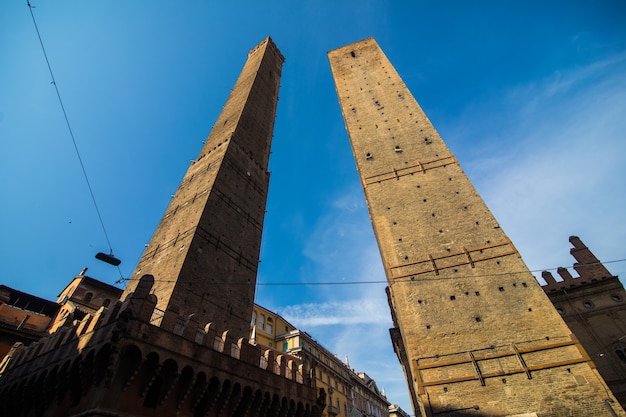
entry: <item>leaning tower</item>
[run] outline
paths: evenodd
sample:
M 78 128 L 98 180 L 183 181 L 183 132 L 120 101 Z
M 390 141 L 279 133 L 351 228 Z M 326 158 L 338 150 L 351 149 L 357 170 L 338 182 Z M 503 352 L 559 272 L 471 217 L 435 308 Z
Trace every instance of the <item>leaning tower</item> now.
M 501 228 L 437 132 L 373 38 L 328 52 L 338 97 L 388 280 L 388 296 L 394 323 L 391 335 L 395 350 L 403 366 L 416 413 L 429 416 L 473 415 L 488 416 L 607 416 L 626 415 L 614 398 L 587 355 L 558 314 L 524 263 L 515 247 Z
M 248 337 L 253 305 L 262 231 L 269 181 L 268 164 L 276 110 L 283 57 L 269 36 L 249 52 L 247 61 L 199 156 L 191 164 L 130 280 L 122 298 L 134 291 L 141 276 L 149 274 L 155 277 L 153 292 L 158 300 L 157 311 L 174 310 L 182 316 L 192 316 L 200 322 L 210 322 L 222 329 L 229 329 L 233 337 Z M 160 319 L 158 314 L 152 318 L 156 325 Z

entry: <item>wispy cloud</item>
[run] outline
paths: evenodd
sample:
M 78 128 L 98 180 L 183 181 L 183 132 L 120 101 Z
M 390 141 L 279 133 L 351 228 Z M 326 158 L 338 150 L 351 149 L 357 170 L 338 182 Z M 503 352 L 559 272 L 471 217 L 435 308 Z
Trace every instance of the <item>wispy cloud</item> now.
M 385 275 L 367 211 L 362 189 L 357 185 L 343 191 L 330 199 L 326 213 L 317 223 L 304 251 L 306 255 L 316 267 L 308 280 L 315 282 L 338 282 L 339 284 L 318 286 L 315 298 L 320 301 L 289 305 L 277 308 L 278 313 L 300 329 L 308 332 L 328 349 L 343 359 L 348 355 L 351 368 L 359 372 L 365 372 L 375 379 L 379 388 L 384 388 L 390 401 L 401 403 L 406 410 L 410 410 L 407 387 L 402 370 L 393 350 L 388 330 L 392 325 L 391 316 L 384 288 Z M 355 281 L 362 282 L 377 282 L 370 284 L 341 284 Z
M 626 69 L 626 54 L 620 54 L 601 62 L 558 74 L 527 86 L 520 86 L 504 96 L 497 106 L 508 117 L 498 120 L 498 133 L 489 140 L 493 143 L 514 143 L 511 147 L 494 149 L 488 157 L 478 157 L 466 165 L 469 175 L 478 179 L 475 183 L 488 205 L 519 249 L 530 268 L 546 268 L 571 265 L 573 260 L 569 255 L 568 235 L 578 235 L 603 260 L 622 259 L 626 254 L 617 242 L 623 242 L 626 237 L 626 226 L 621 217 L 626 200 L 624 181 L 626 177 L 626 142 L 623 135 L 626 130 L 626 81 L 623 76 Z M 623 265 L 617 265 L 613 273 L 626 270 Z M 472 141 L 474 134 L 468 133 L 464 140 Z M 482 123 L 488 125 L 490 121 L 482 117 Z M 484 105 L 496 107 L 496 102 Z
M 342 302 L 336 301 L 317 303 L 309 303 L 287 306 L 280 310 L 281 315 L 295 325 L 301 328 L 307 328 L 321 326 L 336 325 L 349 326 L 357 324 L 384 324 L 388 327 L 391 323 L 389 308 L 384 298 L 377 297 L 356 300 L 350 299 Z

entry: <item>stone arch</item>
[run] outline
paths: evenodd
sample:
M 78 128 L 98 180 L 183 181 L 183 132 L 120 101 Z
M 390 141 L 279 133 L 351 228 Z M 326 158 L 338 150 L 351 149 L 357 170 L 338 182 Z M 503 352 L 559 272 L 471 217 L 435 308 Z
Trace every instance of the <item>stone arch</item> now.
M 143 402 L 143 407 L 152 408 L 156 408 L 159 401 L 160 394 L 163 389 L 164 382 L 162 377 L 158 374 L 150 383 L 149 389 L 148 389 Z
M 100 348 L 95 356 L 94 365 L 94 385 L 99 386 L 102 381 L 106 375 L 106 372 L 108 368 L 111 353 L 111 349 L 110 344 L 107 343 Z
M 290 417 L 294 417 L 296 412 L 296 404 L 294 400 L 292 398 L 289 402 L 289 406 L 287 416 Z
M 194 417 L 200 417 L 204 416 L 214 403 L 215 399 L 217 398 L 220 393 L 220 382 L 218 378 L 212 377 L 209 381 L 202 393 L 199 402 L 194 410 Z
M 262 396 L 261 401 L 261 405 L 257 414 L 258 416 L 259 417 L 264 417 L 268 412 L 272 403 L 272 398 L 269 392 L 265 392 Z
M 295 417 L 304 417 L 305 415 L 305 409 L 302 403 L 303 402 L 298 402 L 296 408 Z
M 73 362 L 69 369 L 68 376 L 69 374 L 68 380 L 70 400 L 71 407 L 78 405 L 81 399 L 82 395 L 81 368 L 82 356 L 83 355 L 79 355 Z
M 286 417 L 288 412 L 289 407 L 289 403 L 286 397 L 283 397 L 281 401 L 280 409 L 279 410 L 278 417 Z
M 309 415 L 314 417 L 321 416 L 322 412 L 318 406 L 317 405 L 313 405 L 309 414 Z
M 272 397 L 272 399 L 267 411 L 267 416 L 271 416 L 274 417 L 278 416 L 278 413 L 280 409 L 280 399 L 278 395 L 274 394 Z
M 227 415 L 232 417 L 233 413 L 236 411 L 236 407 L 242 398 L 242 391 L 240 383 L 236 382 L 233 385 L 230 395 L 227 397 L 226 401 Z
M 45 382 L 47 375 L 47 371 L 43 371 L 41 374 L 35 375 L 31 378 L 32 384 L 28 385 L 27 392 L 31 394 L 27 398 L 28 402 L 30 402 L 27 407 L 32 407 L 36 416 L 42 416 L 45 410 L 45 403 L 44 399 L 42 395 L 32 395 L 32 393 L 42 393 L 45 386 Z
M 145 407 L 153 408 L 163 403 L 171 387 L 176 381 L 178 374 L 178 365 L 176 361 L 172 359 L 166 359 L 159 368 L 158 372 L 154 377 L 146 394 L 144 404 Z
M 160 367 L 160 357 L 158 353 L 153 351 L 147 354 L 145 359 L 141 365 L 137 377 L 137 381 L 141 396 L 145 397 L 143 405 L 144 407 L 155 408 L 158 401 L 158 392 L 161 388 L 162 380 L 158 378 L 158 374 Z
M 252 389 L 250 386 L 246 386 L 242 393 L 241 398 L 234 411 L 231 417 L 245 417 L 246 414 L 253 402 L 254 397 Z
M 42 395 L 44 398 L 44 406 L 47 407 L 53 402 L 56 393 L 56 389 L 58 384 L 58 365 L 55 365 L 48 374 L 46 379 L 45 384 Z
M 140 350 L 137 346 L 130 344 L 123 348 L 116 367 L 115 374 L 112 384 L 112 388 L 121 391 L 128 385 L 133 377 L 135 371 L 142 362 L 142 354 Z
M 181 407 L 183 402 L 189 393 L 191 389 L 193 382 L 194 370 L 189 366 L 185 366 L 182 370 L 178 382 L 178 388 L 176 392 L 176 400 L 177 408 Z
M 215 412 L 218 416 L 227 404 L 233 390 L 233 385 L 231 381 L 227 379 L 222 382 L 221 391 L 215 403 Z
M 96 351 L 92 348 L 87 354 L 85 358 L 81 363 L 81 374 L 82 392 L 85 396 L 93 383 L 94 375 L 94 361 Z
M 310 404 L 308 403 L 307 402 L 304 406 L 304 417 L 310 417 L 312 415 L 311 412 Z
M 263 392 L 258 389 L 254 392 L 249 409 L 251 410 L 251 414 L 255 416 L 260 416 L 262 411 L 262 406 L 264 398 Z
M 57 375 L 57 390 L 56 388 L 57 396 L 57 403 L 60 404 L 63 400 L 67 390 L 68 386 L 68 371 L 70 366 L 70 362 L 68 359 L 61 367 Z
M 206 374 L 203 372 L 199 372 L 196 376 L 191 392 L 190 405 L 190 411 L 195 410 L 202 399 L 205 391 L 207 387 Z

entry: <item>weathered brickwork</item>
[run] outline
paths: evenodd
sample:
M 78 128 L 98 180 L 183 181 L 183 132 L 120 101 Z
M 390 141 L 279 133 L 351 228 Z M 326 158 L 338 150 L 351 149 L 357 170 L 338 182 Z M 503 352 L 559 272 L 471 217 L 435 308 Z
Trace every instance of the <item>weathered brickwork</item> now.
M 268 165 L 283 57 L 269 37 L 249 52 L 246 63 L 198 158 L 191 165 L 165 213 L 127 287 L 124 296 L 134 291 L 139 276 L 150 274 L 156 278 L 154 292 L 159 301 L 153 322 L 158 323 L 164 311 L 171 309 L 182 315 L 194 314 L 199 321 L 210 321 L 230 330 L 237 337 L 248 336 L 253 304 L 262 230 L 269 180 Z
M 408 379 L 416 413 L 427 415 L 455 415 L 463 411 L 473 415 L 496 416 L 535 413 L 539 416 L 586 415 L 626 415 L 613 398 L 586 355 L 525 265 L 516 249 L 485 205 L 456 160 L 375 41 L 369 39 L 329 52 L 329 57 L 342 111 L 389 283 L 388 294 L 396 329 L 392 331 L 392 339 Z

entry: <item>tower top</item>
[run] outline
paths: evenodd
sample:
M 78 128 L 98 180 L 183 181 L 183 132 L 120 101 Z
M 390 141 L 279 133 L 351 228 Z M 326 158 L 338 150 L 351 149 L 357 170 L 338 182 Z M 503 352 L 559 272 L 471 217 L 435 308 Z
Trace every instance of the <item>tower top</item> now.
M 265 47 L 269 48 L 279 59 L 281 64 L 284 63 L 285 58 L 275 44 L 270 36 L 267 36 L 266 38 L 254 47 L 249 51 L 248 56 L 249 57 L 257 51 Z

